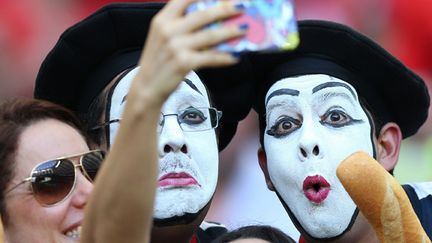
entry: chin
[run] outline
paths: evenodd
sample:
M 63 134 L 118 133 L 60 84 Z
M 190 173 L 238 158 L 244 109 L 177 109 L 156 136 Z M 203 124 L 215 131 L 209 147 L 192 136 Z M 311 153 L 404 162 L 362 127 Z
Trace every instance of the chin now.
M 200 211 L 196 213 L 185 213 L 185 214 L 181 216 L 177 216 L 166 218 L 154 218 L 153 221 L 153 225 L 157 227 L 164 227 L 180 225 L 186 225 L 191 223 L 196 220 L 199 216 L 201 211 Z
M 207 213 L 208 209 L 209 209 L 210 201 L 207 204 L 197 212 L 195 213 L 182 213 L 184 214 L 180 216 L 176 216 L 165 218 L 156 218 L 156 216 L 153 220 L 153 225 L 157 227 L 163 227 L 181 225 L 185 225 L 189 224 L 193 222 L 199 218 L 204 218 Z

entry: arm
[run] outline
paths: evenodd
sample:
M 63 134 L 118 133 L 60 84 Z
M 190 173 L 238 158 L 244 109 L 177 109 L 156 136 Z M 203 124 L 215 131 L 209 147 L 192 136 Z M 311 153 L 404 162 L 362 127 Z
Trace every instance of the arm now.
M 149 242 L 158 172 L 157 125 L 161 108 L 165 100 L 175 89 L 189 71 L 201 67 L 218 66 L 232 64 L 236 61 L 230 54 L 220 53 L 207 49 L 207 47 L 228 39 L 242 35 L 244 31 L 235 27 L 225 27 L 217 30 L 205 31 L 199 29 L 209 23 L 219 19 L 228 17 L 240 13 L 233 6 L 227 5 L 197 12 L 187 16 L 182 16 L 186 8 L 193 0 L 172 0 L 154 17 L 142 56 L 139 64 L 141 68 L 132 85 L 128 97 L 128 101 L 124 111 L 121 125 L 115 141 L 107 158 L 98 175 L 92 195 L 86 208 L 86 215 L 83 223 L 82 242 Z

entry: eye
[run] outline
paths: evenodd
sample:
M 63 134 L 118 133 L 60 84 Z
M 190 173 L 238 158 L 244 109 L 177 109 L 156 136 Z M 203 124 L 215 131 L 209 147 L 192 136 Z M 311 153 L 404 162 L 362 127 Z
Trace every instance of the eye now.
M 179 121 L 180 119 L 181 123 L 185 123 L 190 125 L 195 124 L 199 124 L 205 121 L 207 118 L 202 110 L 197 108 L 189 108 L 185 110 L 180 114 L 179 115 Z
M 324 114 L 324 115 L 321 120 L 322 125 L 323 124 L 326 124 L 335 127 L 340 127 L 351 124 L 353 120 L 350 116 L 343 111 L 339 110 L 331 110 Z
M 271 136 L 278 137 L 282 137 L 287 135 L 298 129 L 301 125 L 300 121 L 291 117 L 285 117 L 282 117 L 276 121 L 274 125 L 268 130 L 267 129 L 267 134 Z

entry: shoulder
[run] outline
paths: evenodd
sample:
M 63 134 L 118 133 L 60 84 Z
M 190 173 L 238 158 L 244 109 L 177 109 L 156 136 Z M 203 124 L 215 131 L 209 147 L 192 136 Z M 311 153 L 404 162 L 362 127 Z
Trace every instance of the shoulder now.
M 423 227 L 430 238 L 432 238 L 432 182 L 423 182 L 419 183 L 410 183 L 403 185 L 403 187 L 408 196 L 411 203 Z
M 203 243 L 210 242 L 217 238 L 221 235 L 227 232 L 227 228 L 222 224 L 215 222 L 207 221 L 203 221 L 200 226 L 198 231 L 197 232 L 198 241 L 199 243 Z
M 419 200 L 422 200 L 432 196 L 432 182 L 422 182 L 420 183 L 410 183 L 403 185 L 405 190 L 407 190 L 406 187 L 411 188 L 410 192 L 411 191 L 414 191 L 416 194 Z

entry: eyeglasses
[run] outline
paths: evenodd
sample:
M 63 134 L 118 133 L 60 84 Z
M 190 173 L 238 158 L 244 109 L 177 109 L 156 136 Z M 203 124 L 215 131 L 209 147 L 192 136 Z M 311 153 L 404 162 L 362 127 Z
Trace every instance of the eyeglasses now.
M 164 114 L 161 112 L 159 120 L 158 128 L 158 133 L 161 133 L 163 127 L 165 123 L 165 117 L 170 116 L 177 116 L 177 121 L 183 131 L 188 132 L 195 132 L 213 129 L 218 127 L 220 118 L 222 117 L 222 112 L 212 107 L 190 107 L 185 109 L 181 110 L 177 113 L 168 114 Z M 121 121 L 121 119 L 114 119 L 94 127 L 91 130 L 91 131 L 99 129 L 111 124 L 116 123 Z
M 53 206 L 67 199 L 74 189 L 76 184 L 76 177 L 75 168 L 79 168 L 84 176 L 90 181 L 93 182 L 105 156 L 105 152 L 98 150 L 93 150 L 88 152 L 63 157 L 47 161 L 40 163 L 33 168 L 29 176 L 13 187 L 6 192 L 7 193 L 11 192 L 19 186 L 27 182 L 31 182 L 31 186 L 34 197 L 42 206 Z M 71 160 L 71 159 L 79 157 L 79 164 L 75 165 Z
M 179 113 L 165 114 L 161 113 L 159 120 L 158 133 L 161 133 L 165 123 L 165 118 L 169 116 L 177 116 L 177 121 L 183 131 L 188 132 L 193 132 L 209 130 L 218 127 L 219 121 L 223 113 L 212 107 L 208 108 L 200 107 L 201 108 L 190 107 L 183 110 L 179 110 Z

